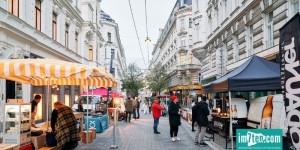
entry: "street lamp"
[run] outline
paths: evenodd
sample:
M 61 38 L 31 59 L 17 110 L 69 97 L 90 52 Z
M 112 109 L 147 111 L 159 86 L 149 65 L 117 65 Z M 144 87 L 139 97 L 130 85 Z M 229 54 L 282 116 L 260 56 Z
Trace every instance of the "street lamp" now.
M 148 36 L 145 40 L 145 42 L 151 42 L 150 38 Z

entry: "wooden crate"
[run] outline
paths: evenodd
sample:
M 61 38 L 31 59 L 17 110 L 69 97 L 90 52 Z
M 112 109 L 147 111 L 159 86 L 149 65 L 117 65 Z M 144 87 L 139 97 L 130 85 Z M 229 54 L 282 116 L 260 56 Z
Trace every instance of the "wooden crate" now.
M 82 137 L 82 141 L 83 143 L 87 143 L 87 136 L 87 131 L 83 131 L 81 137 Z M 91 143 L 93 142 L 93 132 L 92 131 L 88 131 L 89 134 L 88 137 L 89 135 L 88 139 L 89 141 L 88 142 Z
M 56 146 L 52 147 L 43 147 L 37 150 L 56 150 Z
M 15 145 L 5 144 L 0 144 L 0 149 L 3 150 L 19 150 L 19 145 Z
M 92 135 L 94 136 L 92 136 L 94 140 L 96 137 L 96 128 L 90 128 L 89 131 L 92 131 Z

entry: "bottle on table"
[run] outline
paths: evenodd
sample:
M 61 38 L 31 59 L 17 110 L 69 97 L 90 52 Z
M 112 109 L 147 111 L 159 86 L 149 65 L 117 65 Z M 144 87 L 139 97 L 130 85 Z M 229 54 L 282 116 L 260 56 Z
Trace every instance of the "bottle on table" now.
M 232 117 L 237 118 L 238 118 L 237 115 L 237 110 L 236 105 L 234 105 L 235 109 L 234 107 L 234 116 Z
M 272 102 L 273 98 L 273 96 L 269 96 L 268 95 L 267 100 L 263 109 L 262 113 L 261 128 L 264 129 L 271 129 L 272 116 L 273 106 Z

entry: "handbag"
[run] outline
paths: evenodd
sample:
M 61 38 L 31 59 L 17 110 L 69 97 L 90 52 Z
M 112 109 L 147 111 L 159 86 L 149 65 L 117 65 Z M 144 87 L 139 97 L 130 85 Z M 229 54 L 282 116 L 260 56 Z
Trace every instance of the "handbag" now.
M 46 132 L 46 142 L 48 147 L 52 147 L 57 145 L 57 141 L 55 136 L 57 135 L 53 132 Z

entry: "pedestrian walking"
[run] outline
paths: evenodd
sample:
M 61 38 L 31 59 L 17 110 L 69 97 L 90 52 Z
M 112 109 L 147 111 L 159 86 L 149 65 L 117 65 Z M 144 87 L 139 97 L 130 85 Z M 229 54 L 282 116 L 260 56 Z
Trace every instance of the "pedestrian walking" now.
M 144 102 L 143 106 L 144 110 L 144 114 L 148 114 L 148 103 L 145 99 Z
M 154 127 L 153 125 L 154 133 L 156 134 L 160 134 L 160 132 L 158 132 L 157 127 L 158 129 L 159 119 L 161 116 L 161 110 L 165 110 L 165 107 L 161 107 L 158 102 L 158 99 L 155 99 L 152 105 L 152 109 L 154 121 Z
M 133 104 L 133 117 L 136 121 L 137 118 L 136 113 L 136 108 L 137 100 L 133 98 L 131 98 L 131 99 L 133 103 L 132 106 Z
M 195 122 L 197 122 L 197 103 L 199 102 L 196 101 L 192 108 L 192 132 L 197 131 L 195 130 L 194 129 Z
M 173 96 L 171 97 L 172 101 L 168 108 L 170 128 L 170 131 L 171 141 L 173 141 L 173 142 L 177 140 L 177 141 L 181 141 L 180 140 L 177 136 L 178 132 L 178 128 L 181 124 L 180 118 L 181 110 L 180 106 L 179 105 L 177 96 Z
M 56 149 L 61 150 L 70 150 L 75 149 L 78 145 L 78 141 L 80 141 L 79 131 L 77 129 L 77 121 L 71 108 L 65 105 L 61 102 L 55 102 L 54 105 L 54 109 L 51 116 L 51 127 L 53 132 L 56 133 L 56 137 L 57 143 Z
M 126 113 L 125 122 L 127 122 L 127 118 L 129 123 L 131 119 L 131 114 L 133 110 L 133 108 L 132 99 L 128 98 L 126 101 L 125 105 L 125 109 Z
M 149 100 L 148 104 L 149 108 L 149 114 L 151 114 L 152 107 L 151 109 L 152 106 L 152 103 L 150 99 Z
M 137 119 L 141 118 L 140 117 L 140 113 L 139 112 L 140 106 L 140 102 L 138 98 L 136 101 L 136 105 Z
M 208 104 L 206 102 L 206 98 L 207 97 L 203 96 L 201 102 L 198 103 L 196 107 L 197 111 L 197 119 L 198 129 L 195 136 L 195 144 L 199 144 L 198 138 L 199 140 L 199 134 L 200 136 L 200 146 L 206 146 L 207 144 L 203 142 L 203 138 L 204 138 L 206 133 L 206 129 L 208 125 L 208 118 L 207 116 L 209 115 Z

